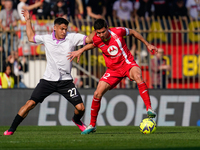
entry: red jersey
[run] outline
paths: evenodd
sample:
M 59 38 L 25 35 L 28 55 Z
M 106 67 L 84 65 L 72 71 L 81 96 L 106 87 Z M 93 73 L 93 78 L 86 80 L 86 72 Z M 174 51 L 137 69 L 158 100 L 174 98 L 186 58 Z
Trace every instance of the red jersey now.
M 132 64 L 130 63 L 134 62 L 134 58 L 130 51 L 127 47 L 126 43 L 123 37 L 123 36 L 127 36 L 129 33 L 129 29 L 122 27 L 113 27 L 115 28 L 111 28 L 108 30 L 111 37 L 110 39 L 106 41 L 102 41 L 100 37 L 97 36 L 97 34 L 94 35 L 93 40 L 93 44 L 94 46 L 99 48 L 102 50 L 103 56 L 105 60 L 106 65 L 109 69 L 114 70 L 118 69 L 124 65 L 125 64 Z

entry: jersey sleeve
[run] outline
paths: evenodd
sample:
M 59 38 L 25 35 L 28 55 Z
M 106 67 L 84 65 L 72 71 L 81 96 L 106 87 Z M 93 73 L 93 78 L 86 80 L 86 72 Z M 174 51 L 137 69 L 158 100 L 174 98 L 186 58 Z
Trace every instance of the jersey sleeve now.
M 98 41 L 96 37 L 97 36 L 95 32 L 95 34 L 93 38 L 92 37 L 93 45 L 93 46 L 98 47 Z
M 116 33 L 120 36 L 123 36 L 121 37 L 129 35 L 129 29 L 124 27 L 117 27 L 114 29 L 115 33 Z
M 75 33 L 72 39 L 72 40 L 74 44 L 74 46 L 76 46 L 85 45 L 85 41 L 86 35 L 81 34 L 79 33 Z
M 43 44 L 44 42 L 44 35 L 36 35 L 33 37 L 34 43 L 39 44 Z
M 95 40 L 91 40 L 93 41 L 93 46 L 97 47 L 97 46 L 94 41 Z

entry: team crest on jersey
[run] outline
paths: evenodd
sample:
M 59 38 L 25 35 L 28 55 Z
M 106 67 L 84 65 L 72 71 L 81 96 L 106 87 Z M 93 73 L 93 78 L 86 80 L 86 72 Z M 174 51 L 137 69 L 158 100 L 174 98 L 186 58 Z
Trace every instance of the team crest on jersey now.
M 107 50 L 109 54 L 113 56 L 117 54 L 118 52 L 118 48 L 117 47 L 112 45 L 113 46 L 110 46 Z

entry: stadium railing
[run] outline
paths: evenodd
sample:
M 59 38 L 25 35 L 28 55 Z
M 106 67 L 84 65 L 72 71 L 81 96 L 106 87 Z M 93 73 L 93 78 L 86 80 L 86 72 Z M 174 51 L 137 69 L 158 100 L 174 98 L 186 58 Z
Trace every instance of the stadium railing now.
M 148 42 L 158 47 L 164 49 L 164 58 L 166 59 L 166 63 L 171 66 L 171 71 L 168 71 L 165 79 L 167 83 L 167 89 L 199 89 L 200 87 L 200 32 L 200 21 L 191 19 L 192 18 L 185 19 L 173 17 L 167 17 L 157 18 L 153 17 L 149 20 L 145 20 L 144 18 L 136 18 L 130 21 L 121 21 L 108 17 L 107 21 L 110 27 L 118 27 L 120 26 L 134 29 L 140 33 Z M 23 66 L 25 58 L 28 66 L 28 71 L 23 70 L 20 73 L 22 80 L 28 88 L 34 88 L 45 71 L 46 60 L 43 45 L 37 45 L 29 43 L 26 36 L 25 27 L 25 23 L 19 21 L 17 27 L 7 32 L 0 30 L 0 65 L 1 73 L 3 70 L 3 62 L 8 62 L 9 55 L 13 55 L 13 51 L 17 51 L 19 56 L 18 61 L 21 61 Z M 95 88 L 97 85 L 99 80 L 106 70 L 104 59 L 100 49 L 96 48 L 84 53 L 81 57 L 80 62 L 76 64 L 76 60 L 73 61 L 73 66 L 72 73 L 75 83 L 78 88 Z M 154 56 L 154 54 L 148 52 L 148 51 L 144 44 L 132 37 L 126 36 L 125 39 L 128 47 L 131 51 L 142 70 L 143 77 L 149 88 L 152 88 L 151 71 L 151 60 Z M 92 32 L 94 20 L 80 19 L 70 17 L 69 19 L 70 23 L 68 28 L 69 32 L 79 32 L 88 35 Z M 42 34 L 51 33 L 53 30 L 53 20 L 34 20 L 32 21 L 36 34 Z M 136 83 L 124 78 L 116 88 L 136 88 Z M 80 49 L 79 45 L 76 49 Z M 9 53 L 9 46 L 11 50 Z M 18 76 L 18 81 L 20 80 Z

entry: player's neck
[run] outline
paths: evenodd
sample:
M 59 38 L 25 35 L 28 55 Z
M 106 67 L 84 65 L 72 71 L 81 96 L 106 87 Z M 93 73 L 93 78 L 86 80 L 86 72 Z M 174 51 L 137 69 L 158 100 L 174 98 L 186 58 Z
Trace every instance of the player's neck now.
M 104 39 L 104 42 L 106 42 L 111 39 L 111 35 L 110 33 L 106 39 Z

